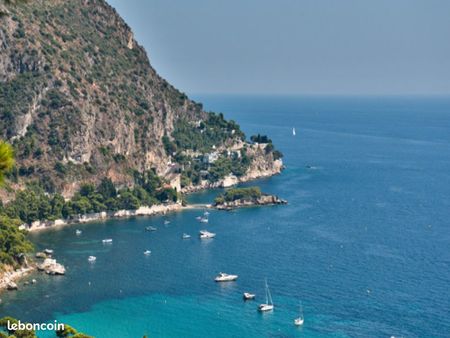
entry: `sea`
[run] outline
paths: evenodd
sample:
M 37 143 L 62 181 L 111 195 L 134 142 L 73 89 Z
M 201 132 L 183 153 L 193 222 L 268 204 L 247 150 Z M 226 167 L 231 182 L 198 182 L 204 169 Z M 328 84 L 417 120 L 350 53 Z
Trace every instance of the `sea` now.
M 266 96 L 199 95 L 194 98 L 204 103 L 205 109 L 224 113 L 225 117 L 237 121 L 248 136 L 258 133 L 268 135 L 284 156 L 285 170 L 278 176 L 247 183 L 243 186 L 257 185 L 264 191 L 288 200 L 288 205 L 246 208 L 229 212 L 211 211 L 208 224 L 200 224 L 196 219 L 204 210 L 189 210 L 164 216 L 117 219 L 31 234 L 30 238 L 38 249 L 54 248 L 56 258 L 67 267 L 67 275 L 55 277 L 37 274 L 27 278 L 37 278 L 37 283 L 1 295 L 0 316 L 10 315 L 29 322 L 64 322 L 83 332 L 100 338 L 133 337 L 351 337 L 450 337 L 450 97 L 375 97 Z M 265 282 L 266 278 L 275 307 L 271 313 L 259 313 L 256 306 L 265 301 Z M 189 196 L 190 203 L 210 203 L 221 190 L 211 190 Z M 214 283 L 214 277 L 220 272 L 240 275 L 235 283 Z M 216 233 L 216 239 L 200 240 L 198 234 L 203 228 Z M 301 303 L 305 325 L 296 328 L 293 320 L 299 316 Z M 255 301 L 243 301 L 242 292 L 256 293 Z M 54 333 L 38 331 L 38 337 L 53 337 Z M 157 231 L 145 232 L 145 226 L 155 226 Z M 87 262 L 90 255 L 98 257 L 95 263 Z M 112 244 L 102 244 L 104 238 L 114 239 Z M 189 239 L 182 239 L 183 232 L 193 236 Z M 75 229 L 83 230 L 77 237 Z

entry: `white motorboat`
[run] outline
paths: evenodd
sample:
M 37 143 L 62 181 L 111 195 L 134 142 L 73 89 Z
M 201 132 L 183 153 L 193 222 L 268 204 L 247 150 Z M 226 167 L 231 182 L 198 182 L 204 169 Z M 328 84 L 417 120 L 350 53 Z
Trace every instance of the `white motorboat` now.
M 203 218 L 201 216 L 198 216 L 197 215 L 196 220 L 200 220 L 199 221 Z
M 89 262 L 95 262 L 96 261 L 96 257 L 94 256 L 89 256 L 88 259 Z
M 51 255 L 55 252 L 53 250 L 49 249 L 45 249 L 43 252 L 48 255 Z
M 243 299 L 246 300 L 252 300 L 254 299 L 256 295 L 251 293 L 245 292 L 243 295 Z
M 151 253 L 151 251 L 150 250 L 146 250 L 145 252 L 144 250 L 144 255 L 150 255 Z
M 259 305 L 258 308 L 259 311 L 262 312 L 272 311 L 274 308 L 274 307 L 270 290 L 267 283 L 267 278 L 265 281 L 265 290 L 266 302 L 262 304 Z
M 201 230 L 200 233 L 200 238 L 203 239 L 210 239 L 215 237 L 217 235 L 214 233 L 212 233 L 205 230 Z
M 204 216 L 208 216 L 210 213 L 207 211 L 205 211 L 204 214 Z
M 82 231 L 78 229 L 77 229 L 75 233 L 77 234 L 75 235 L 81 235 L 82 233 Z
M 296 131 L 294 127 L 292 131 L 293 136 L 296 136 Z
M 102 242 L 104 244 L 109 244 L 113 242 L 113 240 L 111 239 L 103 239 Z
M 301 302 L 300 301 L 299 310 L 299 317 L 295 318 L 294 321 L 294 325 L 298 326 L 302 326 L 304 323 L 304 318 L 302 306 Z
M 218 276 L 215 279 L 216 282 L 228 282 L 237 280 L 238 276 L 239 275 L 232 275 L 220 272 Z
M 157 231 L 157 228 L 156 228 L 152 226 L 148 226 L 144 229 L 147 231 Z
M 207 217 L 202 217 L 200 220 L 201 223 L 208 223 L 209 221 Z
M 269 304 L 260 304 L 258 308 L 259 311 L 261 312 L 265 312 L 272 311 L 274 307 L 273 305 Z
M 170 224 L 170 221 L 169 220 L 165 220 L 164 223 L 164 225 L 166 225 Z
M 188 234 L 184 233 L 182 236 L 182 239 L 188 239 L 192 237 Z

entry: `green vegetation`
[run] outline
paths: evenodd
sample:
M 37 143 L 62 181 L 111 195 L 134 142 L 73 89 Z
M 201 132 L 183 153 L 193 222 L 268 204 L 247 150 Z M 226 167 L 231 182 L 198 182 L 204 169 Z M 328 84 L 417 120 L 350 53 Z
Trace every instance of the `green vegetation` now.
M 14 164 L 14 158 L 13 151 L 12 147 L 8 144 L 0 140 L 0 186 L 3 182 L 5 173 L 6 173 L 12 169 Z
M 26 190 L 17 192 L 15 200 L 0 208 L 0 212 L 13 219 L 18 219 L 23 223 L 31 224 L 33 222 L 39 220 L 53 220 L 63 218 L 70 218 L 79 215 L 107 211 L 115 211 L 125 209 L 136 209 L 142 206 L 149 206 L 166 202 L 174 202 L 178 200 L 179 196 L 175 189 L 168 187 L 152 170 L 144 173 L 135 173 L 135 186 L 132 188 L 125 188 L 117 191 L 110 179 L 104 178 L 99 185 L 87 184 L 82 185 L 79 190 L 70 201 L 65 201 L 63 197 L 59 194 L 48 195 L 42 187 L 36 184 L 29 184 Z
M 94 338 L 83 333 L 79 332 L 75 329 L 67 324 L 64 324 L 64 330 L 60 330 L 56 331 L 56 337 L 63 338 Z
M 9 265 L 15 267 L 19 267 L 21 264 L 21 255 L 31 252 L 33 248 L 32 244 L 25 238 L 25 233 L 17 227 L 22 223 L 17 219 L 13 219 L 5 215 L 0 212 L 0 266 L 3 264 Z
M 267 137 L 269 136 L 263 135 L 258 134 L 256 135 L 252 135 L 250 139 L 252 142 L 262 144 L 266 144 L 265 150 L 266 154 L 273 153 L 273 156 L 274 160 L 282 159 L 283 155 L 281 151 L 275 150 L 275 148 L 273 144 L 271 139 Z
M 10 317 L 4 317 L 0 319 L 0 329 L 9 334 L 8 336 L 0 331 L 0 337 L 13 338 L 35 338 L 37 337 L 34 330 L 19 330 L 9 331 L 8 328 L 8 321 L 10 324 L 17 324 L 18 320 L 14 318 Z
M 251 141 L 255 143 L 261 143 L 263 144 L 268 143 L 272 143 L 272 140 L 270 139 L 265 135 L 262 135 L 258 134 L 256 135 L 252 135 L 250 138 Z
M 190 149 L 195 151 L 199 151 L 204 153 L 211 152 L 214 146 L 220 145 L 231 139 L 245 139 L 245 135 L 240 129 L 239 125 L 232 120 L 229 121 L 225 120 L 223 114 L 208 113 L 207 117 L 204 121 L 194 122 L 190 122 L 184 119 L 179 119 L 175 124 L 174 132 L 172 134 L 174 141 L 174 150 L 186 150 Z
M 26 240 L 24 232 L 20 231 L 18 227 L 20 225 L 20 221 L 6 216 L 2 211 L 2 205 L 0 202 L 0 267 L 4 264 L 16 267 L 21 265 L 21 255 L 29 252 L 33 250 L 32 244 L 27 240 Z M 12 148 L 10 145 L 0 140 L 0 183 L 3 183 L 4 174 L 13 167 L 14 159 Z
M 232 202 L 238 200 L 253 200 L 259 198 L 262 194 L 259 187 L 248 187 L 244 188 L 233 188 L 228 190 L 224 193 L 215 198 L 215 204 L 222 204 L 226 202 Z

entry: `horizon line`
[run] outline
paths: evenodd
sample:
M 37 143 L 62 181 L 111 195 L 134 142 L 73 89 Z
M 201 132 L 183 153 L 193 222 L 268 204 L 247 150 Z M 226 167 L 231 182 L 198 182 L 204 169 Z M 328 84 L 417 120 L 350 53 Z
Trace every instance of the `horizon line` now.
M 431 97 L 450 97 L 450 93 L 394 93 L 390 94 L 386 93 L 278 93 L 256 92 L 249 92 L 245 93 L 239 92 L 193 92 L 191 93 L 186 93 L 189 97 L 196 96 L 213 96 L 217 95 L 230 96 L 270 96 L 301 97 L 299 96 L 308 97 Z

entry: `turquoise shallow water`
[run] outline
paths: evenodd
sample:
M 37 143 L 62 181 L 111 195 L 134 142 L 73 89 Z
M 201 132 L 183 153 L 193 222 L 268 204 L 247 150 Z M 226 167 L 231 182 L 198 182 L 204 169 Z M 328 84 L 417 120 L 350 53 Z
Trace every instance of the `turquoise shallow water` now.
M 69 272 L 63 277 L 50 277 L 39 275 L 37 284 L 3 296 L 0 312 L 31 321 L 63 321 L 97 337 L 196 337 L 449 337 L 450 234 L 448 216 L 450 199 L 450 98 L 325 98 L 259 97 L 216 97 L 201 97 L 207 109 L 223 112 L 240 123 L 249 135 L 256 132 L 268 133 L 285 156 L 286 170 L 279 176 L 257 182 L 264 191 L 277 194 L 289 201 L 287 206 L 244 209 L 232 212 L 211 212 L 208 228 L 218 234 L 216 239 L 203 243 L 195 236 L 202 227 L 194 218 L 200 213 L 194 210 L 168 215 L 171 223 L 165 226 L 162 217 L 115 220 L 76 227 L 83 230 L 82 236 L 76 238 L 73 227 L 31 236 L 39 248 L 52 247 Z M 257 302 L 243 302 L 241 296 L 243 291 L 254 291 L 261 301 L 264 277 L 268 278 L 276 307 L 274 313 L 262 315 L 256 312 Z M 225 285 L 213 283 L 213 278 L 220 271 L 239 274 L 238 282 Z M 304 302 L 305 326 L 299 329 L 293 325 L 299 298 Z M 218 191 L 212 191 L 190 196 L 192 202 L 211 201 Z M 153 233 L 143 232 L 148 224 L 159 228 Z M 98 256 L 96 264 L 87 264 L 88 255 Z M 114 238 L 113 245 L 102 245 L 102 238 Z M 183 232 L 195 235 L 189 240 L 180 239 Z M 153 254 L 147 258 L 142 252 L 151 249 Z M 294 125 L 298 136 L 291 136 Z

